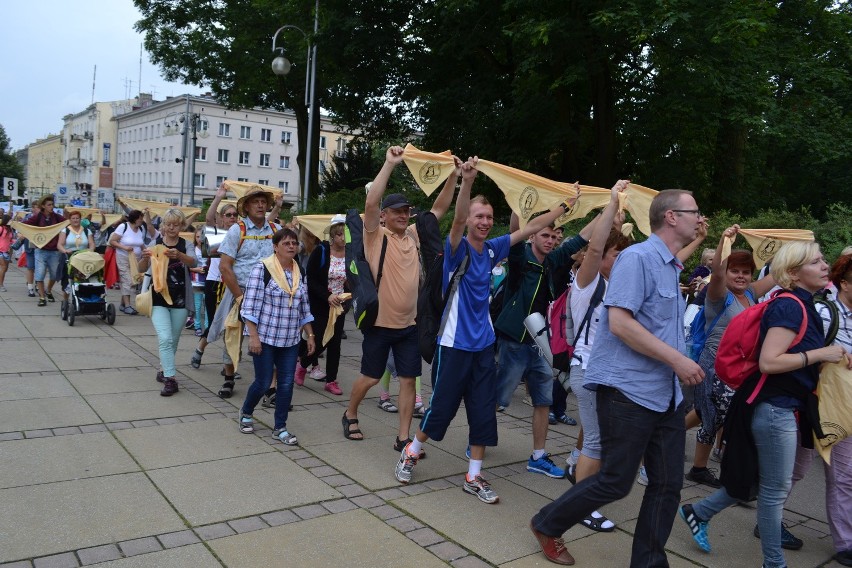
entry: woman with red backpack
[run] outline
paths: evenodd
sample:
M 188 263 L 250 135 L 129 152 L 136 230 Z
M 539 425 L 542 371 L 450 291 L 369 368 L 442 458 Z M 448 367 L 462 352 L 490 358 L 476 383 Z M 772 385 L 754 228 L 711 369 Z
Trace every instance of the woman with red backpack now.
M 828 267 L 816 242 L 795 241 L 786 244 L 774 255 L 770 273 L 785 293 L 766 306 L 760 324 L 759 372 L 748 378 L 737 391 L 732 401 L 725 433 L 728 443 L 722 464 L 722 488 L 699 502 L 682 506 L 679 510 L 680 515 L 690 528 L 693 538 L 702 550 L 709 552 L 708 523 L 715 514 L 739 501 L 751 499 L 756 484 L 758 526 L 765 568 L 781 568 L 787 566 L 782 549 L 782 509 L 790 490 L 800 427 L 803 431 L 802 444 L 807 445 L 813 441 L 808 414 L 808 401 L 817 385 L 820 362 L 838 362 L 846 351 L 840 346 L 825 347 L 822 321 L 814 306 L 813 294 L 828 286 Z M 752 396 L 760 382 L 763 386 L 756 396 Z M 765 382 L 760 381 L 761 373 L 767 376 Z

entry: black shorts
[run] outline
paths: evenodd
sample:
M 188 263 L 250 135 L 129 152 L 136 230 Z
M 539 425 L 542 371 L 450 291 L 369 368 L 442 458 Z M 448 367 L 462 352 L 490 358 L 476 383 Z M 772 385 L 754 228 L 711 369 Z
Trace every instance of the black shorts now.
M 384 374 L 389 353 L 392 350 L 397 370 L 398 376 L 408 378 L 420 377 L 421 371 L 421 360 L 416 325 L 401 329 L 394 329 L 375 326 L 363 331 L 361 370 L 362 375 L 378 380 Z

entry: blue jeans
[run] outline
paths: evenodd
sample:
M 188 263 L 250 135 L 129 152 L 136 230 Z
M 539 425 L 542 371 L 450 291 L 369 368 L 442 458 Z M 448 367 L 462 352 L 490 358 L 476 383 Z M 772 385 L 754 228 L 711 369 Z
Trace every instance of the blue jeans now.
M 181 333 L 187 317 L 188 311 L 184 308 L 169 308 L 158 306 L 152 306 L 151 320 L 157 334 L 160 362 L 164 376 L 172 378 L 176 375 L 175 357 Z
M 761 538 L 761 543 L 765 568 L 782 568 L 787 566 L 781 546 L 781 531 L 783 508 L 792 486 L 792 478 L 798 442 L 797 437 L 798 430 L 793 409 L 776 407 L 766 402 L 758 404 L 755 408 L 751 427 L 756 446 L 759 466 L 759 479 L 757 517 Z M 731 497 L 723 487 L 693 506 L 696 515 L 703 520 L 708 521 L 717 513 L 739 501 Z
M 275 403 L 274 424 L 274 429 L 285 429 L 293 393 L 294 377 L 295 366 L 298 358 L 298 343 L 288 347 L 278 347 L 267 344 L 261 343 L 262 349 L 260 354 L 252 354 L 254 363 L 255 379 L 249 388 L 241 411 L 243 415 L 251 416 L 258 403 L 272 383 L 273 369 L 277 371 L 277 386 Z
M 668 539 L 679 503 L 683 477 L 685 430 L 683 405 L 665 412 L 655 412 L 633 402 L 616 389 L 600 386 L 597 391 L 597 406 L 602 445 L 601 468 L 598 473 L 579 482 L 550 504 L 542 508 L 532 519 L 533 526 L 540 532 L 549 536 L 558 537 L 596 510 L 629 494 L 634 485 L 635 475 L 643 459 L 650 483 L 645 490 L 633 540 L 631 567 L 668 566 L 664 547 Z
M 513 393 L 517 388 L 522 378 L 526 377 L 526 384 L 534 406 L 545 406 L 549 407 L 552 403 L 553 381 L 553 373 L 550 367 L 535 345 L 522 343 L 500 336 L 497 341 L 498 349 L 497 381 L 498 387 L 498 404 L 505 407 L 509 406 Z
M 35 276 L 34 280 L 37 282 L 44 282 L 46 276 L 49 281 L 56 282 L 61 281 L 61 271 L 63 255 L 57 250 L 44 250 L 36 248 L 34 253 L 35 263 Z

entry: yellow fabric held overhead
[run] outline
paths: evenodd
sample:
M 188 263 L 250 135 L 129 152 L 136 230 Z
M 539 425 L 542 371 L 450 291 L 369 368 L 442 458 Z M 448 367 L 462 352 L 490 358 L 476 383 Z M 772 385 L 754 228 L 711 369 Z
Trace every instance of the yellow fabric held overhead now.
M 102 213 L 100 209 L 94 208 L 72 206 L 68 205 L 62 210 L 67 218 L 71 212 L 80 212 L 82 217 L 85 218 L 90 215 L 93 222 L 98 223 L 100 222 Z M 122 214 L 108 213 L 103 213 L 107 227 L 112 224 L 124 216 Z
M 228 190 L 232 192 L 238 199 L 244 196 L 251 188 L 258 188 L 263 191 L 272 193 L 276 199 L 284 194 L 283 190 L 279 188 L 261 184 L 246 182 L 242 182 L 230 180 L 225 180 L 222 185 Z
M 301 215 L 293 217 L 293 222 L 298 224 L 306 229 L 321 240 L 327 240 L 327 234 L 333 214 L 313 214 L 311 215 Z
M 242 331 L 243 324 L 240 320 L 240 310 L 243 299 L 242 295 L 234 299 L 231 309 L 228 313 L 224 322 L 224 341 L 226 350 L 233 363 L 235 373 L 239 363 L 241 353 Z
M 290 296 L 288 305 L 292 306 L 294 296 L 299 287 L 300 279 L 300 271 L 293 260 L 291 266 L 292 287 L 286 277 L 284 268 L 281 265 L 277 257 L 274 254 L 262 260 L 263 264 L 265 265 L 271 276 L 278 286 Z
M 404 149 L 403 161 L 418 185 L 427 196 L 432 194 L 447 178 L 455 168 L 455 163 L 449 150 L 439 153 L 433 153 L 420 150 L 409 143 Z
M 342 304 L 337 306 L 330 306 L 327 324 L 322 337 L 322 346 L 325 346 L 330 341 L 334 334 L 336 321 L 343 312 L 343 308 Z M 352 298 L 352 294 L 348 292 L 345 292 L 338 295 L 338 296 L 342 302 L 348 301 Z
M 165 254 L 168 248 L 161 244 L 150 247 L 151 255 L 151 265 L 152 285 L 155 291 L 161 295 L 167 304 L 172 305 L 173 301 L 170 295 L 167 284 L 167 271 L 170 260 Z
M 761 269 L 786 242 L 801 241 L 814 242 L 814 233 L 810 230 L 790 229 L 745 229 L 741 228 L 739 232 L 749 244 L 753 251 L 753 256 L 757 269 Z M 733 240 L 726 237 L 722 252 L 722 261 L 730 255 Z
M 177 206 L 167 203 L 144 200 L 125 197 L 121 197 L 123 202 L 132 209 L 143 211 L 147 208 L 154 215 L 161 216 L 169 209 L 178 209 L 182 211 L 189 221 L 194 216 L 200 213 L 202 209 L 195 207 L 181 206 Z
M 34 247 L 41 249 L 47 244 L 67 226 L 70 224 L 67 220 L 57 224 L 43 227 L 32 226 L 20 222 L 14 221 L 8 224 L 13 228 L 29 240 Z

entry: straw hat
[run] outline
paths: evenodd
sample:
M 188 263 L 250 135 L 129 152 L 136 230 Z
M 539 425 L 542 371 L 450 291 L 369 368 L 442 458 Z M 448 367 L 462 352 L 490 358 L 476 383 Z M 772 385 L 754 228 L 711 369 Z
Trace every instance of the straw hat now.
M 259 195 L 261 195 L 265 197 L 267 204 L 267 209 L 271 209 L 274 204 L 274 196 L 272 192 L 265 191 L 259 186 L 252 186 L 237 202 L 237 212 L 239 216 L 246 217 L 246 213 L 244 207 L 247 201 Z

